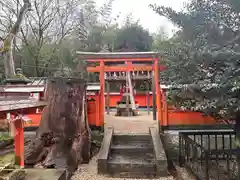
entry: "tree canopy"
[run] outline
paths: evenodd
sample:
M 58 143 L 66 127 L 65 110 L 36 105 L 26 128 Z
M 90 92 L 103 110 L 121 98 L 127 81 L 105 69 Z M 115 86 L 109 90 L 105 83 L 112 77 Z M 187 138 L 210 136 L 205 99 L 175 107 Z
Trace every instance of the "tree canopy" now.
M 221 119 L 237 119 L 239 115 L 240 100 L 239 99 L 240 85 L 239 81 L 240 69 L 239 57 L 240 53 L 240 24 L 239 1 L 235 0 L 192 0 L 186 6 L 184 11 L 178 12 L 169 7 L 151 5 L 151 8 L 158 14 L 167 18 L 180 28 L 176 35 L 171 39 L 172 45 L 164 49 L 165 54 L 168 59 L 167 63 L 168 69 L 165 81 L 170 82 L 174 82 L 174 84 L 192 84 L 184 91 L 178 91 L 172 92 L 175 96 L 174 100 L 181 100 L 180 104 L 184 107 L 202 111 Z
M 152 47 L 152 43 L 153 41 L 152 37 L 147 30 L 146 30 L 141 26 L 137 23 L 129 23 L 131 24 L 127 24 L 120 29 L 118 31 L 116 38 L 116 49 L 119 50 L 123 48 L 126 48 L 130 50 L 131 51 L 136 51 L 143 52 L 150 51 Z

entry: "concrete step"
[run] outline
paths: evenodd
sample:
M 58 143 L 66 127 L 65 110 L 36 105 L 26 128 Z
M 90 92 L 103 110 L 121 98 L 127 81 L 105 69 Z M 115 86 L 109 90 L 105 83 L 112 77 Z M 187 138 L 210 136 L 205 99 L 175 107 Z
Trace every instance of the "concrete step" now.
M 136 143 L 134 144 L 128 144 L 124 145 L 120 144 L 115 145 L 111 145 L 111 148 L 110 153 L 129 154 L 137 154 L 139 155 L 147 153 L 153 153 L 153 147 L 149 145 L 150 146 L 145 146 L 145 144 Z
M 153 155 L 153 153 L 141 154 L 141 156 L 138 155 L 138 153 L 134 155 L 133 153 L 127 155 L 127 154 L 124 155 L 120 153 L 111 153 L 111 154 L 109 158 L 107 168 L 108 168 L 108 172 L 111 176 L 115 177 L 126 178 L 152 178 L 156 177 L 156 167 Z
M 144 147 L 149 146 L 147 147 L 152 147 L 152 143 L 151 136 L 148 134 L 146 134 L 141 135 L 114 135 L 112 140 L 112 144 L 115 145 L 132 145 L 136 146 L 138 145 L 140 147 Z
M 156 128 L 150 128 L 149 134 L 145 134 L 139 135 L 128 134 L 122 135 L 113 133 L 113 128 L 108 128 L 110 129 L 105 130 L 104 135 L 102 146 L 99 153 L 98 162 L 98 173 L 106 175 L 107 173 L 113 177 L 128 178 L 147 178 L 164 177 L 169 175 L 167 168 L 167 161 L 166 157 L 161 141 L 159 134 Z
M 108 172 L 111 176 L 115 177 L 126 178 L 151 178 L 156 177 L 156 167 L 154 155 L 153 150 L 153 145 L 152 140 L 150 134 L 146 134 L 142 135 L 113 135 L 112 144 L 110 148 L 110 152 L 107 165 Z

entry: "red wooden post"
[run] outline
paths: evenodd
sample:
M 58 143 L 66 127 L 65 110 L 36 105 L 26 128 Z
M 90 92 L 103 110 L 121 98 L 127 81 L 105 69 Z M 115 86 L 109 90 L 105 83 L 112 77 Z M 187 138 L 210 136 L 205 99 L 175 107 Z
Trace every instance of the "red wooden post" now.
M 100 97 L 101 95 L 100 100 L 100 124 L 104 124 L 104 120 L 105 104 L 105 81 L 104 77 L 105 79 L 104 72 L 104 60 L 101 60 L 100 65 L 100 93 L 101 93 Z
M 101 96 L 100 92 L 96 92 L 95 97 L 95 98 L 96 112 L 95 110 L 96 114 L 95 115 L 96 119 L 96 126 L 100 126 L 100 94 Z
M 15 153 L 15 164 L 16 164 L 23 168 L 24 166 L 24 127 L 23 122 L 20 118 L 13 121 L 15 129 L 14 136 Z
M 168 124 L 168 111 L 167 100 L 166 91 L 162 90 L 161 93 L 163 97 L 162 99 L 163 107 L 163 120 L 162 124 L 163 126 L 167 126 Z
M 154 59 L 154 74 L 155 78 L 156 92 L 156 96 L 157 112 L 157 120 L 160 121 L 160 125 L 162 124 L 162 111 L 161 100 L 160 89 L 159 78 L 159 74 L 158 59 Z M 161 127 L 160 126 L 160 131 L 161 131 Z

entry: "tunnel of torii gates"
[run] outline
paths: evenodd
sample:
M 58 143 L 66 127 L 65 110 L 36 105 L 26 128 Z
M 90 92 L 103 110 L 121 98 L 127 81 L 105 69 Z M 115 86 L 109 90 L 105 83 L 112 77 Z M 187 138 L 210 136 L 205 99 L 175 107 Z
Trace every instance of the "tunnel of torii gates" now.
M 201 113 L 197 112 L 181 112 L 171 111 L 171 107 L 168 107 L 166 95 L 166 90 L 160 87 L 160 72 L 165 70 L 168 68 L 161 64 L 161 54 L 154 52 L 129 52 L 107 53 L 78 52 L 77 52 L 79 59 L 87 62 L 87 71 L 90 73 L 99 73 L 100 89 L 98 97 L 99 112 L 95 112 L 98 117 L 96 117 L 95 126 L 104 126 L 105 100 L 105 85 L 106 73 L 111 73 L 136 72 L 137 75 L 139 71 L 152 71 L 152 77 L 147 79 L 152 81 L 153 115 L 153 120 L 158 120 L 160 128 L 160 130 L 164 129 L 168 129 L 170 127 L 174 129 L 181 129 L 187 126 L 194 127 L 195 129 L 216 128 L 218 124 L 220 128 L 225 127 L 224 123 L 220 123 L 210 117 L 203 117 Z M 109 108 L 109 86 L 108 89 L 108 96 L 106 101 L 108 101 L 107 105 Z M 121 80 L 126 81 L 126 77 Z M 113 81 L 117 81 L 117 79 L 113 79 Z M 139 80 L 144 80 L 144 76 L 143 78 Z

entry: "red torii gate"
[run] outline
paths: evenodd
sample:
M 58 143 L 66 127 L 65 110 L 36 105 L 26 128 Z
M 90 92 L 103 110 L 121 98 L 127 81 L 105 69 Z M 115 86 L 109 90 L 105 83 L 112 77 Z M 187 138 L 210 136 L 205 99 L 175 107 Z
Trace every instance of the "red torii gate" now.
M 162 91 L 160 88 L 159 76 L 159 72 L 164 70 L 167 68 L 164 66 L 159 64 L 160 59 L 161 55 L 160 53 L 152 52 L 129 52 L 105 53 L 81 52 L 77 52 L 80 60 L 86 60 L 88 64 L 94 63 L 93 67 L 88 66 L 87 69 L 88 72 L 96 72 L 100 73 L 100 103 L 100 115 L 99 122 L 95 125 L 100 126 L 104 124 L 105 100 L 104 91 L 105 93 L 105 78 L 104 76 L 105 72 L 120 72 L 143 71 L 154 71 L 154 79 L 156 90 L 156 94 L 157 116 L 157 120 L 161 122 L 163 119 L 162 106 L 162 102 L 161 95 Z M 109 65 L 109 63 L 118 63 L 118 65 Z M 135 61 L 139 64 L 134 64 Z
M 24 167 L 24 123 L 27 122 L 31 121 L 27 115 L 28 115 L 27 111 L 23 110 L 30 109 L 35 109 L 42 108 L 47 105 L 46 102 L 42 101 L 32 100 L 28 99 L 22 100 L 21 99 L 13 100 L 11 99 L 10 101 L 4 100 L 6 101 L 0 101 L 1 102 L 0 107 L 0 111 L 5 114 L 9 123 L 12 124 L 12 128 L 14 139 L 15 158 L 15 162 L 16 164 L 22 166 L 20 167 Z

